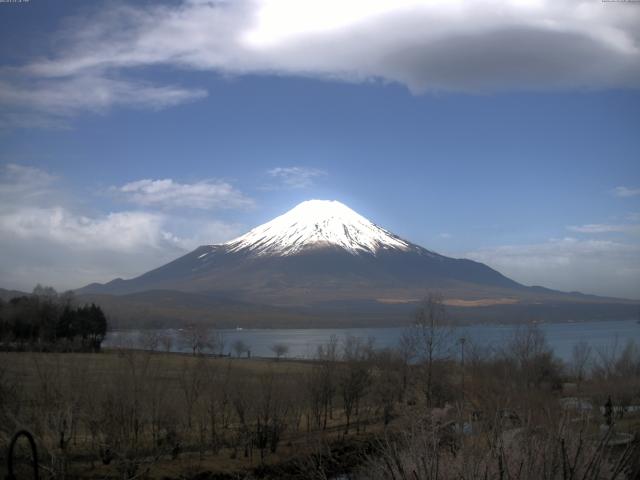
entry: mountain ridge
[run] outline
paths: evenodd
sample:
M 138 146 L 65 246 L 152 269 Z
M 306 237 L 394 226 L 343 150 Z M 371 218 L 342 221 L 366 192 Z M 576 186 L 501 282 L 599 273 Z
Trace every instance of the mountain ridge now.
M 223 244 L 203 245 L 173 261 L 128 280 L 118 278 L 104 284 L 91 284 L 76 291 L 81 295 L 103 295 L 103 300 L 115 305 L 118 296 L 130 296 L 121 300 L 137 307 L 152 297 L 169 310 L 168 292 L 181 292 L 181 304 L 187 308 L 189 298 L 212 309 L 226 312 L 235 311 L 246 322 L 248 309 L 274 319 L 287 310 L 302 325 L 307 318 L 322 323 L 312 312 L 317 310 L 328 316 L 339 311 L 342 318 L 359 317 L 364 312 L 384 312 L 397 319 L 398 312 L 404 312 L 428 291 L 440 291 L 454 309 L 466 315 L 475 308 L 479 312 L 510 312 L 521 318 L 529 310 L 553 316 L 553 312 L 568 311 L 568 305 L 634 303 L 624 300 L 561 292 L 537 286 L 529 287 L 515 281 L 486 265 L 472 260 L 447 257 L 410 242 L 375 224 L 339 202 L 313 200 L 302 203 L 285 213 Z M 224 299 L 227 305 L 210 301 L 203 298 Z M 193 308 L 203 317 L 209 310 Z M 143 301 L 141 293 L 155 291 Z

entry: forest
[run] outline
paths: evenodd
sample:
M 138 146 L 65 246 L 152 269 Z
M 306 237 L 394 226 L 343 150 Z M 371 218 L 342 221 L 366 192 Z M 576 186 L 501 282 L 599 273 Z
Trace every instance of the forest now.
M 5 302 L 0 299 L 0 350 L 11 351 L 99 351 L 108 329 L 107 319 L 101 308 L 95 304 L 77 305 L 72 292 L 58 294 L 53 288 L 37 285 L 31 295 L 25 295 L 12 298 Z

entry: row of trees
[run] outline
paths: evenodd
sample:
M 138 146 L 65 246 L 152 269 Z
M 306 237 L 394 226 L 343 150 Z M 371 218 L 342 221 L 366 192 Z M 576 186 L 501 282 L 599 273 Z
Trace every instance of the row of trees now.
M 37 286 L 32 294 L 13 298 L 6 302 L 0 301 L 0 341 L 5 349 L 14 350 L 34 349 L 41 350 L 69 350 L 98 351 L 107 331 L 107 319 L 100 307 L 94 304 L 77 306 L 72 293 L 58 294 L 53 288 Z
M 244 357 L 251 358 L 251 346 L 242 339 L 236 339 L 228 346 L 222 333 L 203 324 L 190 324 L 181 329 L 178 336 L 166 331 L 161 333 L 154 331 L 141 332 L 140 337 L 120 346 L 132 348 L 141 348 L 152 352 L 159 351 L 170 353 L 175 348 L 188 351 L 193 355 L 229 356 L 233 354 L 238 358 Z M 289 345 L 282 342 L 277 342 L 269 347 L 277 361 L 285 357 L 289 352 Z

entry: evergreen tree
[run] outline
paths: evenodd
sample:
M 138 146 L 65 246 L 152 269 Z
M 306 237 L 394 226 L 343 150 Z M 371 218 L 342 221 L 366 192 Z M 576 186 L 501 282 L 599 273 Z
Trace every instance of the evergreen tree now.
M 101 308 L 93 303 L 89 305 L 73 306 L 73 296 L 70 292 L 60 295 L 52 288 L 38 285 L 31 295 L 12 298 L 8 303 L 0 302 L 0 341 L 8 343 L 23 349 L 25 344 L 37 345 L 37 349 L 46 348 L 63 339 L 75 344 L 80 343 L 83 350 L 99 351 L 102 342 L 106 336 L 107 328 L 107 319 Z

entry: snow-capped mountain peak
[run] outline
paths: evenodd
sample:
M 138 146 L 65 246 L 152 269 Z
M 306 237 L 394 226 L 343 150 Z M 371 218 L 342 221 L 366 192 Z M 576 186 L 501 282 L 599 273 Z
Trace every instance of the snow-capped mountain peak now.
M 253 229 L 247 233 L 224 244 L 230 252 L 246 251 L 259 255 L 293 255 L 305 249 L 326 246 L 339 247 L 353 254 L 367 253 L 374 254 L 380 250 L 410 250 L 412 245 L 373 223 L 338 201 L 318 200 L 310 200 L 301 203 L 284 214 L 268 222 Z

